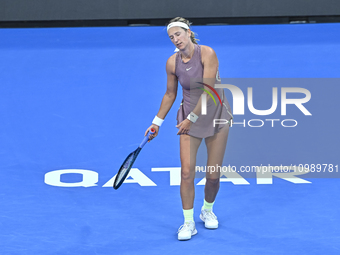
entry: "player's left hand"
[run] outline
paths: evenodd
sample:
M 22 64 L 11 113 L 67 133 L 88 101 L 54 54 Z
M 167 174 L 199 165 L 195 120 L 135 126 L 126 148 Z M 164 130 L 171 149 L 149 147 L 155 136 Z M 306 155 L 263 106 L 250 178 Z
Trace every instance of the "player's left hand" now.
M 188 133 L 190 129 L 191 121 L 187 119 L 184 120 L 175 127 L 179 128 L 179 130 L 177 134 L 177 135 L 188 134 Z

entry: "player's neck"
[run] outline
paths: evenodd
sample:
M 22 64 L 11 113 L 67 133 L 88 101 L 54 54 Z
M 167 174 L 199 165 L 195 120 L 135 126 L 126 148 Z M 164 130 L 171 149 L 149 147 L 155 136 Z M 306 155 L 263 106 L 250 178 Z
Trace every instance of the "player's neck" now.
M 189 43 L 187 47 L 182 51 L 181 52 L 182 60 L 186 60 L 191 59 L 194 53 L 194 51 L 195 47 L 193 43 Z

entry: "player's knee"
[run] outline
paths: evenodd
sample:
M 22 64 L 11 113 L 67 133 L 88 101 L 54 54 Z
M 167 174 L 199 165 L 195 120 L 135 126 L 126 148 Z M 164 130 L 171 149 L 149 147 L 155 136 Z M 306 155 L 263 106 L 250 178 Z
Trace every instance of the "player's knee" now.
M 214 185 L 219 185 L 220 181 L 220 179 L 218 178 L 206 178 L 206 184 L 216 186 Z
M 190 170 L 190 168 L 182 168 L 181 175 L 181 180 L 184 181 L 191 181 L 195 178 L 194 177 L 191 173 Z

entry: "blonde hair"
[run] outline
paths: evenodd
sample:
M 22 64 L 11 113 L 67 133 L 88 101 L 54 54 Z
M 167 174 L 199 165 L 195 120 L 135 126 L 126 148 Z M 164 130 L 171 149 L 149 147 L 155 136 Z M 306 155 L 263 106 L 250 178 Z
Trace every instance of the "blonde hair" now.
M 172 19 L 171 19 L 168 24 L 172 23 L 173 22 L 182 22 L 186 24 L 190 27 L 191 23 L 186 19 L 181 17 L 177 17 Z M 196 42 L 200 40 L 195 37 L 196 36 L 198 35 L 196 34 L 192 31 L 191 30 L 191 35 L 190 37 L 191 41 L 195 44 L 199 44 Z M 182 29 L 186 31 L 188 30 L 184 28 L 183 28 Z

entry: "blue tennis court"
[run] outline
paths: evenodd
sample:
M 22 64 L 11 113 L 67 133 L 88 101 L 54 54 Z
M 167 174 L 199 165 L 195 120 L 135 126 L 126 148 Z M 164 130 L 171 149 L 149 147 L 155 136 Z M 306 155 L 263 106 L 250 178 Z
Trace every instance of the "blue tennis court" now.
M 213 47 L 219 59 L 221 76 L 227 84 L 237 84 L 247 98 L 247 87 L 253 86 L 254 106 L 259 109 L 270 109 L 272 87 L 279 87 L 278 108 L 271 116 L 255 116 L 249 110 L 245 99 L 245 115 L 235 115 L 233 120 L 241 124 L 231 127 L 224 164 L 237 167 L 267 165 L 321 165 L 325 174 L 292 176 L 274 175 L 263 179 L 257 175 L 224 176 L 214 209 L 221 226 L 216 230 L 206 230 L 199 218 L 204 193 L 203 176 L 197 178 L 194 214 L 198 234 L 189 241 L 181 242 L 177 240 L 177 231 L 183 220 L 179 188 L 180 158 L 176 122 L 176 114 L 182 98 L 180 85 L 177 98 L 156 139 L 146 145 L 135 163 L 129 178 L 117 191 L 112 188 L 113 179 L 125 157 L 139 145 L 158 110 L 166 88 L 165 62 L 175 49 L 163 27 L 109 27 L 77 28 L 0 29 L 0 118 L 1 205 L 0 218 L 0 250 L 3 255 L 131 254 L 340 254 L 340 207 L 338 170 L 339 160 L 339 126 L 338 109 L 340 54 L 340 24 L 289 24 L 291 25 L 192 26 L 202 44 Z M 303 87 L 311 93 L 311 99 L 304 106 L 313 115 L 307 116 L 293 105 L 287 105 L 287 115 L 283 116 L 281 110 L 282 87 Z M 225 88 L 229 102 L 233 102 L 232 94 Z M 283 126 L 294 123 L 299 123 L 291 129 Z M 265 119 L 279 119 L 274 125 Z M 204 165 L 203 155 L 198 163 Z

